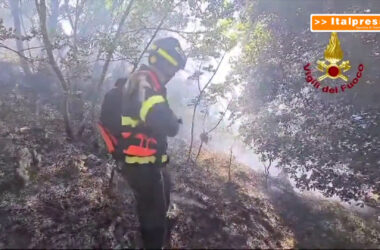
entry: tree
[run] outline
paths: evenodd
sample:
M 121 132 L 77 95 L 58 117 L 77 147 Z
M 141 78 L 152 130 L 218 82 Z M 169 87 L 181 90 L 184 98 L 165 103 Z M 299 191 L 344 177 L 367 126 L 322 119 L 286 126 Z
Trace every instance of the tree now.
M 99 82 L 97 85 L 97 92 L 99 92 L 100 88 L 102 85 L 104 81 L 108 68 L 111 59 L 115 50 L 117 41 L 118 41 L 121 34 L 122 29 L 125 23 L 126 19 L 130 12 L 132 6 L 134 2 L 134 0 L 130 0 L 121 18 L 115 35 L 111 42 L 111 43 L 107 51 L 106 57 Z
M 200 75 L 202 75 L 198 73 L 197 76 L 197 81 L 199 93 L 195 99 L 193 106 L 193 111 L 191 127 L 191 136 L 189 148 L 187 161 L 189 161 L 191 157 L 191 153 L 193 145 L 194 135 L 194 129 L 196 112 L 199 104 L 200 104 L 205 91 L 212 81 L 219 69 L 222 62 L 224 58 L 225 54 L 224 54 L 220 60 L 216 68 L 213 72 L 213 73 L 209 79 L 204 85 L 201 89 L 200 79 Z
M 380 91 L 379 87 L 369 84 L 377 79 L 378 71 L 372 66 L 377 64 L 379 59 L 373 56 L 378 45 L 377 35 L 360 35 L 352 34 L 340 35 L 345 57 L 355 64 L 365 63 L 367 77 L 358 88 L 346 93 L 333 96 L 315 90 L 304 78 L 303 66 L 308 62 L 314 62 L 323 57 L 323 52 L 328 42 L 328 36 L 310 33 L 300 20 L 307 20 L 311 11 L 327 12 L 327 8 L 343 8 L 337 1 L 331 1 L 330 6 L 320 6 L 313 2 L 302 3 L 291 18 L 284 21 L 292 11 L 286 3 L 278 1 L 268 1 L 257 4 L 256 12 L 252 11 L 252 23 L 254 30 L 250 36 L 258 38 L 247 44 L 244 50 L 244 56 L 239 68 L 235 70 L 236 75 L 241 78 L 244 89 L 237 105 L 237 113 L 242 122 L 240 132 L 245 142 L 253 148 L 256 153 L 272 157 L 278 167 L 285 169 L 300 189 L 317 189 L 327 196 L 335 195 L 346 201 L 364 199 L 369 192 L 379 193 L 380 173 L 379 169 L 380 155 L 379 146 L 380 138 L 378 133 L 379 127 L 379 105 L 372 96 Z M 358 4 L 353 3 L 345 8 L 356 8 Z M 278 15 L 271 14 L 274 6 Z M 262 12 L 270 14 L 257 17 Z M 361 4 L 359 8 L 368 8 L 365 6 Z M 356 74 L 355 68 L 351 74 Z
M 36 7 L 40 22 L 40 27 L 42 35 L 43 41 L 45 47 L 49 62 L 59 81 L 61 85 L 62 89 L 64 93 L 64 106 L 63 110 L 65 129 L 67 134 L 70 139 L 74 139 L 74 136 L 70 121 L 69 110 L 69 103 L 71 91 L 70 87 L 70 83 L 65 79 L 55 59 L 53 52 L 53 47 L 49 39 L 46 23 L 46 4 L 44 0 L 35 0 Z
M 9 4 L 11 8 L 11 12 L 13 17 L 15 36 L 16 34 L 16 44 L 18 52 L 20 56 L 20 63 L 23 70 L 28 77 L 31 73 L 30 66 L 29 68 L 28 62 L 25 57 L 24 51 L 23 40 L 21 30 L 20 6 L 20 1 L 16 0 L 9 0 Z
M 199 68 L 190 78 L 197 81 L 198 90 L 199 92 L 189 105 L 193 107 L 191 126 L 190 139 L 190 143 L 188 152 L 187 161 L 191 159 L 192 150 L 194 141 L 194 132 L 197 110 L 200 104 L 208 106 L 213 103 L 216 104 L 216 95 L 221 96 L 223 92 L 231 91 L 231 85 L 230 83 L 235 81 L 227 81 L 221 84 L 213 84 L 213 80 L 219 69 L 227 53 L 229 52 L 240 43 L 239 36 L 247 31 L 246 21 L 242 18 L 237 19 L 232 17 L 235 12 L 231 12 L 227 15 L 223 16 L 216 16 L 214 22 L 216 25 L 215 31 L 210 34 L 214 34 L 213 40 L 205 40 L 207 41 L 203 48 L 196 48 L 194 49 L 199 55 L 197 59 L 201 61 Z M 203 145 L 204 139 L 208 137 L 209 134 L 219 126 L 227 110 L 226 110 L 216 124 L 215 128 L 213 128 L 208 132 L 201 133 L 201 143 L 196 158 L 198 157 Z M 219 54 L 222 54 L 219 59 L 215 70 L 211 63 L 208 67 L 202 67 L 202 65 L 210 60 L 207 55 L 214 57 Z M 200 78 L 205 73 L 211 74 L 206 83 L 202 85 Z M 227 2 L 225 9 L 231 8 L 232 2 Z M 212 100 L 206 100 L 206 102 L 202 99 L 210 99 L 210 96 Z M 217 44 L 218 49 L 214 49 Z

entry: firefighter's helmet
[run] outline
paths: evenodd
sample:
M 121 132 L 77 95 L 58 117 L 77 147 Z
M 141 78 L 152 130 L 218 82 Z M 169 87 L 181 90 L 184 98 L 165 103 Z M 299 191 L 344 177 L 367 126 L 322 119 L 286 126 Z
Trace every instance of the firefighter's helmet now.
M 154 66 L 165 73 L 171 75 L 181 69 L 184 69 L 187 59 L 185 54 L 180 45 L 179 41 L 175 38 L 171 37 L 159 39 L 154 42 L 149 51 L 149 64 Z

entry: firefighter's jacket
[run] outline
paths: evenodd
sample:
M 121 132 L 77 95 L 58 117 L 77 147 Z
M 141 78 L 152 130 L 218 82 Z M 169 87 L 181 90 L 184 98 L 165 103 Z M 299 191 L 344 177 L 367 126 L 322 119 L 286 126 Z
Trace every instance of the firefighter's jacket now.
M 166 97 L 166 89 L 164 85 L 160 84 L 155 73 L 146 66 L 142 66 L 139 70 L 130 77 L 125 87 L 116 87 L 108 92 L 105 96 L 102 106 L 99 127 L 101 133 L 109 151 L 115 159 L 123 161 L 128 164 L 135 164 L 163 163 L 167 161 L 167 137 L 173 137 L 178 133 L 179 127 L 179 123 L 177 118 L 169 106 Z

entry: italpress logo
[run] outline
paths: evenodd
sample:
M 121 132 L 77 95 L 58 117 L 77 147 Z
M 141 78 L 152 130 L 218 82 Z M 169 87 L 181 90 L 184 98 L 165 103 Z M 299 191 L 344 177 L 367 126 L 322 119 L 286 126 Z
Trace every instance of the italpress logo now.
M 380 14 L 311 14 L 310 19 L 310 30 L 313 32 L 380 32 Z

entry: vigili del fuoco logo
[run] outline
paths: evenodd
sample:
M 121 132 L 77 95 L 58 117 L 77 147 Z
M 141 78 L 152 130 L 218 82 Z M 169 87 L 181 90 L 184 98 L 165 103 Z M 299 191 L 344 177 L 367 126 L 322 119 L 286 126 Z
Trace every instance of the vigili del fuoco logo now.
M 348 84 L 344 83 L 339 86 L 332 86 L 326 85 L 321 87 L 321 82 L 328 78 L 334 80 L 342 80 L 347 83 L 348 77 L 343 74 L 351 69 L 350 61 L 342 61 L 344 57 L 344 54 L 341 48 L 340 43 L 338 36 L 336 32 L 332 32 L 329 43 L 326 48 L 324 52 L 324 60 L 317 60 L 317 70 L 325 73 L 316 78 L 312 75 L 311 66 L 310 62 L 304 66 L 305 73 L 306 77 L 306 81 L 311 84 L 317 89 L 321 89 L 322 92 L 327 93 L 333 93 L 331 94 L 347 91 L 345 90 L 351 89 L 357 84 L 362 76 L 362 72 L 364 71 L 364 65 L 360 63 L 357 69 L 356 77 L 350 82 Z

